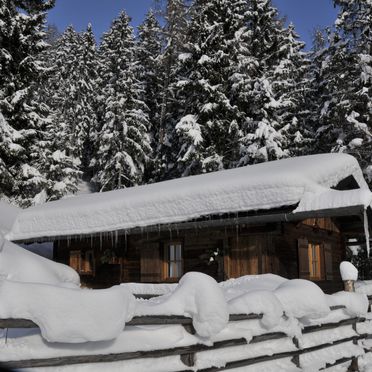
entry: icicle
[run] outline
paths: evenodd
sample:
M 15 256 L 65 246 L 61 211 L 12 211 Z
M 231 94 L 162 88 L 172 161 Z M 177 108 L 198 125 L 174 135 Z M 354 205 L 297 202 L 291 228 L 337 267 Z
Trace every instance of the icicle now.
M 111 242 L 111 248 L 114 249 L 114 234 L 112 231 L 108 234 L 110 234 Z
M 367 211 L 365 208 L 364 213 L 364 229 L 366 241 L 366 245 L 367 253 L 368 259 L 370 255 L 370 238 L 369 229 L 368 218 Z
M 101 232 L 100 234 L 100 251 L 102 251 L 103 241 L 103 237 Z
M 240 225 L 236 224 L 236 241 L 238 247 L 239 245 L 239 226 Z
M 118 245 L 119 233 L 118 235 L 118 230 L 116 230 L 115 233 L 115 247 L 116 249 Z

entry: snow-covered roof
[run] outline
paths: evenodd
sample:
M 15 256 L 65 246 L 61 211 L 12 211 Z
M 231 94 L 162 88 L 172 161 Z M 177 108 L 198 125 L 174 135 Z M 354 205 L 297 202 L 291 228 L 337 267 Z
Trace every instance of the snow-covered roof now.
M 29 208 L 18 214 L 11 230 L 7 234 L 8 240 L 23 240 L 37 238 L 89 234 L 188 221 L 204 216 L 228 213 L 270 209 L 300 204 L 294 213 L 312 210 L 360 205 L 369 206 L 372 200 L 372 195 L 365 181 L 361 170 L 356 159 L 348 154 L 322 154 L 270 162 L 240 168 L 184 178 L 120 190 L 79 196 Z M 360 191 L 334 191 L 330 189 L 349 176 L 353 176 L 359 185 Z

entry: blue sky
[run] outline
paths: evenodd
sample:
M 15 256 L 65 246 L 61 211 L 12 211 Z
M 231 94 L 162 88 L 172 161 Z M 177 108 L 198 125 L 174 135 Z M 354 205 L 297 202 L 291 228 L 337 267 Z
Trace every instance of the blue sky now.
M 71 24 L 79 31 L 85 29 L 88 23 L 91 22 L 98 41 L 103 32 L 108 29 L 112 21 L 123 8 L 132 17 L 134 27 L 141 23 L 147 11 L 153 4 L 153 0 L 56 0 L 56 7 L 49 13 L 49 22 L 56 24 L 61 31 Z M 295 23 L 296 29 L 300 36 L 306 43 L 310 43 L 312 30 L 318 26 L 327 26 L 332 24 L 336 16 L 336 11 L 333 6 L 332 0 L 272 0 L 279 10 L 281 15 L 286 15 L 289 22 Z

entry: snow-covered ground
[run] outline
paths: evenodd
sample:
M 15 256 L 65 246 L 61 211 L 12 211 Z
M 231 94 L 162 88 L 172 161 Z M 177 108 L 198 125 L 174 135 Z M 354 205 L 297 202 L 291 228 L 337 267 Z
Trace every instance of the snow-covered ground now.
M 105 290 L 80 289 L 78 278 L 70 268 L 52 262 L 24 250 L 3 239 L 0 255 L 1 274 L 0 285 L 0 318 L 30 319 L 38 325 L 39 329 L 14 329 L 2 334 L 0 341 L 0 362 L 33 359 L 90 355 L 103 355 L 139 351 L 148 351 L 200 344 L 209 346 L 220 341 L 244 338 L 249 342 L 254 336 L 281 331 L 290 337 L 261 343 L 197 352 L 193 370 L 221 366 L 232 361 L 297 350 L 291 337 L 297 337 L 300 347 L 306 348 L 355 336 L 362 332 L 372 333 L 372 317 L 367 315 L 368 301 L 364 294 L 343 292 L 330 296 L 324 294 L 316 284 L 303 280 L 288 280 L 272 274 L 244 277 L 218 284 L 214 279 L 202 273 L 188 273 L 175 285 L 126 284 Z M 48 368 L 37 368 L 37 371 L 97 371 L 106 368 L 111 371 L 127 370 L 132 372 L 147 371 L 178 371 L 186 370 L 178 355 L 163 358 L 143 359 L 103 364 L 78 365 Z M 330 346 L 325 352 L 303 354 L 300 359 L 303 370 L 314 371 L 339 358 L 364 354 L 363 345 L 350 343 Z M 142 326 L 126 325 L 133 317 L 147 315 L 179 315 L 191 318 L 197 334 L 191 334 L 181 325 L 154 325 Z M 302 334 L 302 327 L 340 321 L 358 316 L 367 316 L 368 320 L 355 329 L 349 324 L 330 331 L 321 331 L 309 334 Z M 295 371 L 300 370 L 286 358 L 240 369 L 235 371 Z M 229 322 L 229 314 L 263 314 L 263 318 Z M 135 299 L 132 293 L 140 290 L 144 293 L 166 294 L 147 300 Z M 330 307 L 344 304 L 345 308 L 331 311 Z

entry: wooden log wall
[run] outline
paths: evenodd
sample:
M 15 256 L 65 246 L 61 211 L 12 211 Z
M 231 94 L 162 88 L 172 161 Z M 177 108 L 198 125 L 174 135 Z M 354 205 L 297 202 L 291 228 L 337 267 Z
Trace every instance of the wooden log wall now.
M 290 279 L 299 278 L 298 239 L 305 237 L 310 241 L 325 243 L 331 245 L 332 263 L 332 280 L 326 280 L 318 283 L 322 289 L 329 293 L 341 290 L 342 286 L 338 266 L 345 256 L 345 248 L 342 235 L 332 221 L 324 219 L 316 220 L 306 220 L 302 223 L 275 223 L 252 226 L 243 225 L 223 228 L 209 228 L 178 231 L 174 225 L 168 232 L 146 233 L 126 236 L 122 234 L 114 237 L 109 234 L 100 237 L 78 239 L 70 241 L 62 240 L 56 243 L 55 260 L 69 265 L 69 251 L 77 249 L 83 251 L 93 249 L 95 261 L 95 275 L 82 275 L 82 282 L 90 287 L 103 288 L 123 282 L 162 282 L 167 281 L 164 274 L 164 248 L 169 242 L 176 241 L 181 242 L 183 249 L 183 273 L 194 271 L 204 272 L 219 281 L 251 274 L 274 273 Z M 102 257 L 108 250 L 112 250 L 117 258 L 114 262 L 102 264 Z M 217 257 L 215 261 L 208 263 L 209 254 L 217 250 L 222 253 L 223 257 Z

